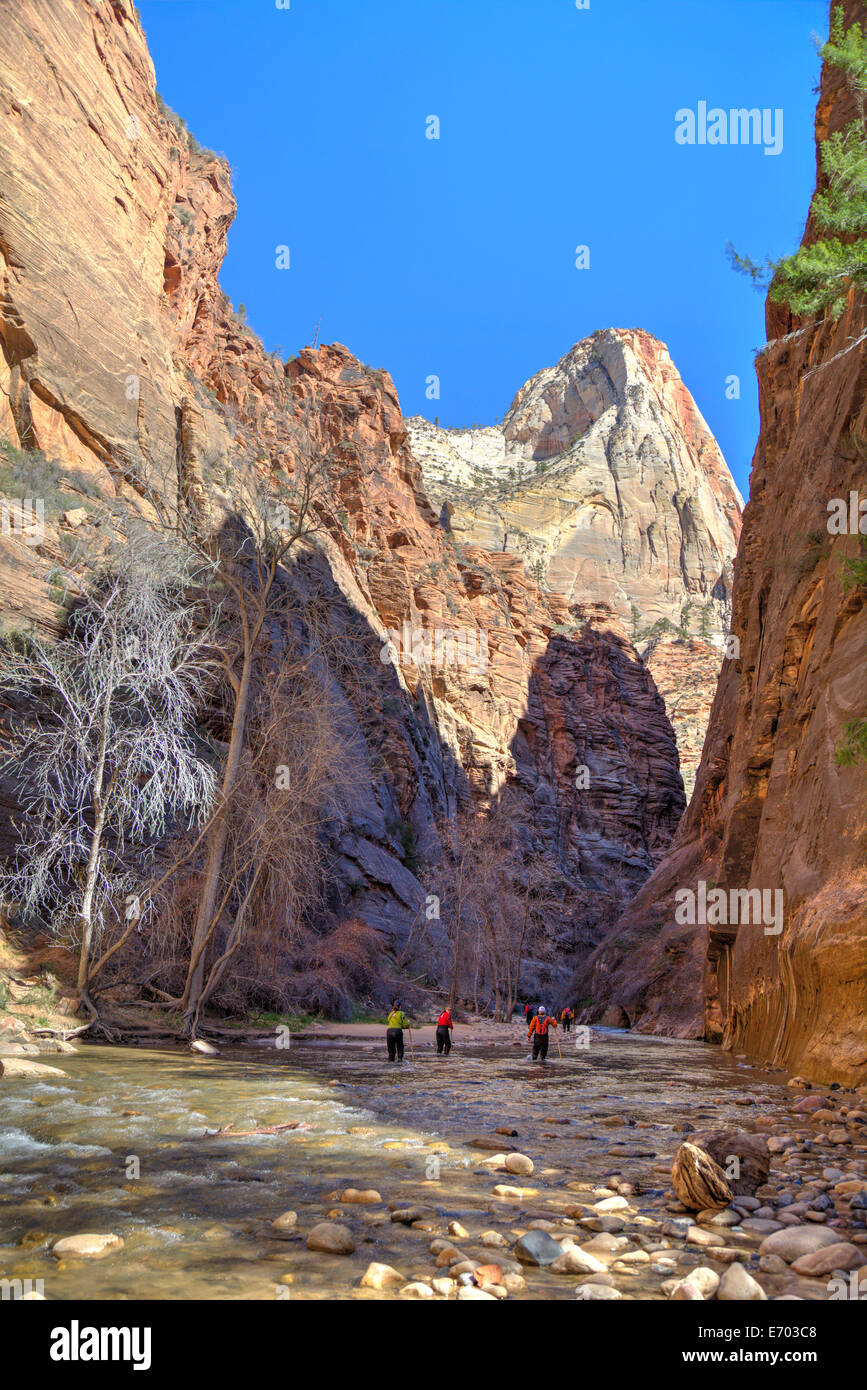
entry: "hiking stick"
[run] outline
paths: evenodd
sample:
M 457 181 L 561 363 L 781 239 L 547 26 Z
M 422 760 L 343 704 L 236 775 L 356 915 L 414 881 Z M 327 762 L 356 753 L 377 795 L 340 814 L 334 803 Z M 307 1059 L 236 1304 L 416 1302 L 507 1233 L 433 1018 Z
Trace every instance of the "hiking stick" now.
M 562 1059 L 562 1052 L 560 1047 L 559 1034 L 557 1036 L 558 1049 L 558 1053 L 560 1058 L 561 1061 Z

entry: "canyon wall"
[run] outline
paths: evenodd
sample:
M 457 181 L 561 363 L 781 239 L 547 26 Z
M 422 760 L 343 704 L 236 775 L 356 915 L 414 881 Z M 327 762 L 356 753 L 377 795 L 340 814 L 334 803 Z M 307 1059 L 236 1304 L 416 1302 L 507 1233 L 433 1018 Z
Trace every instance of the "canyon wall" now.
M 829 535 L 829 501 L 867 495 L 867 362 L 864 351 L 867 310 L 863 295 L 852 290 L 841 318 L 799 318 L 768 300 L 766 346 L 757 358 L 761 419 L 743 531 L 735 565 L 732 628 L 740 643 L 739 657 L 724 661 L 693 798 L 668 854 L 581 976 L 580 987 L 591 1013 L 644 1030 L 708 1038 L 744 1054 L 824 1081 L 857 1082 L 867 1078 L 867 771 L 863 762 L 845 766 L 836 760 L 849 723 L 867 717 L 867 588 L 846 582 L 846 561 L 864 554 L 859 534 Z M 782 896 L 782 922 L 733 920 L 692 925 L 676 918 L 676 892 L 754 888 Z M 856 100 L 839 69 L 824 66 L 816 118 L 817 143 L 858 116 Z M 864 3 L 846 0 L 846 23 L 867 21 Z M 803 238 L 808 245 L 818 237 L 812 213 Z M 817 162 L 817 190 L 826 185 Z
M 720 451 L 663 343 L 642 330 L 606 329 L 575 344 L 555 366 L 540 371 L 519 389 L 501 425 L 468 430 L 446 429 L 416 416 L 408 421 L 413 450 L 421 463 L 428 495 L 443 512 L 455 537 L 520 555 L 547 589 L 563 597 L 574 615 L 592 615 L 628 632 L 665 695 L 668 714 L 676 733 L 687 796 L 691 793 L 730 618 L 731 568 L 739 537 L 742 501 Z
M 719 448 L 663 344 L 642 330 L 607 329 L 576 343 L 554 367 L 543 369 L 521 387 L 500 426 L 448 431 L 415 416 L 407 423 L 429 494 L 437 507 L 448 500 L 452 531 L 493 549 L 519 553 L 571 607 L 603 605 L 630 624 L 637 608 L 641 627 L 663 618 L 680 627 L 684 604 L 691 605 L 691 626 L 698 632 L 698 609 L 706 607 L 709 635 L 727 631 L 731 565 L 737 545 L 742 502 Z
M 431 505 L 389 374 L 369 369 L 340 344 L 304 350 L 288 362 L 268 353 L 221 292 L 217 278 L 235 208 L 226 161 L 199 147 L 160 102 L 141 24 L 129 0 L 27 0 L 5 12 L 0 38 L 0 416 L 2 491 L 45 500 L 45 531 L 37 545 L 15 534 L 0 536 L 0 611 L 7 626 L 57 636 L 65 617 L 57 576 L 75 543 L 98 544 L 107 527 L 148 509 L 148 488 L 196 505 L 216 529 L 229 513 L 231 484 L 243 475 L 276 482 L 292 475 L 304 447 L 333 451 L 340 460 L 334 495 L 322 518 L 321 544 L 298 557 L 290 581 L 327 594 L 331 634 L 347 653 L 337 691 L 362 759 L 344 819 L 328 827 L 333 918 L 359 918 L 380 931 L 389 954 L 404 959 L 411 940 L 420 967 L 441 978 L 447 951 L 442 927 L 424 913 L 461 806 L 490 806 L 510 787 L 528 862 L 544 859 L 561 902 L 522 981 L 527 989 L 560 989 L 576 949 L 592 947 L 660 861 L 684 808 L 676 744 L 662 698 L 623 624 L 607 610 L 576 611 L 565 594 L 540 588 L 517 553 L 483 547 L 450 531 Z M 388 659 L 387 633 L 433 631 L 459 633 L 484 661 Z M 700 536 L 689 555 L 688 572 L 700 587 L 716 584 L 716 559 Z M 15 796 L 4 785 L 4 849 L 9 849 Z M 276 650 L 290 639 L 278 621 L 268 639 Z M 580 769 L 590 771 L 589 789 L 575 789 Z

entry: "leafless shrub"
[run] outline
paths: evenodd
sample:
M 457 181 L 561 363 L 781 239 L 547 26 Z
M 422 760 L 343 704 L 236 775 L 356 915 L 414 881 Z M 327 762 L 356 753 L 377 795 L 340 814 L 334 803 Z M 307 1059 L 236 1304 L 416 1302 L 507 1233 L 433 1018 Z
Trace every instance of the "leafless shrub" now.
M 310 934 L 289 957 L 290 970 L 286 992 L 286 1005 L 299 1005 L 335 1018 L 347 1017 L 355 1001 L 365 996 L 374 1001 L 384 999 L 387 989 L 382 972 L 382 939 L 379 933 L 359 919 L 346 919 L 329 931 Z

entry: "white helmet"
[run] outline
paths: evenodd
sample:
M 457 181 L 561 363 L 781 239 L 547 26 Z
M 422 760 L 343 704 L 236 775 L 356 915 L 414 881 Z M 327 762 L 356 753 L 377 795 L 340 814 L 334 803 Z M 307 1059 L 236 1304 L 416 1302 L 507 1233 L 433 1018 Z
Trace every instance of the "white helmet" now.
M 538 1010 L 538 1014 L 543 1017 L 546 1013 L 546 1010 L 544 1006 L 540 1006 Z

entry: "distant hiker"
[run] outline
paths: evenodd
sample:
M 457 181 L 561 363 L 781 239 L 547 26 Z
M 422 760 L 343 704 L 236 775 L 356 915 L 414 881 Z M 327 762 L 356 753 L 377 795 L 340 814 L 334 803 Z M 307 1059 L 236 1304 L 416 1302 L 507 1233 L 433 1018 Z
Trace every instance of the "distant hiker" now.
M 387 1018 L 387 1033 L 386 1037 L 389 1062 L 402 1062 L 404 1058 L 404 1050 L 403 1029 L 411 1027 L 409 1020 L 403 1011 L 399 1001 L 394 1001 L 391 1011 Z
M 529 1003 L 525 1003 L 524 1008 L 525 1023 L 529 1026 L 533 1016 L 533 1012 Z
M 574 1013 L 570 1006 L 566 1006 L 561 1012 L 561 1022 L 565 1033 L 571 1032 L 571 1025 L 574 1017 Z
M 451 1032 L 454 1026 L 449 1008 L 448 1005 L 438 1017 L 436 1031 L 437 1053 L 448 1055 L 451 1047 Z
M 545 1061 L 548 1049 L 550 1027 L 557 1028 L 557 1020 L 552 1016 L 548 1015 L 544 1006 L 540 1006 L 530 1023 L 528 1031 L 528 1039 L 532 1039 L 532 1059 Z

